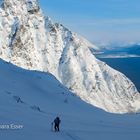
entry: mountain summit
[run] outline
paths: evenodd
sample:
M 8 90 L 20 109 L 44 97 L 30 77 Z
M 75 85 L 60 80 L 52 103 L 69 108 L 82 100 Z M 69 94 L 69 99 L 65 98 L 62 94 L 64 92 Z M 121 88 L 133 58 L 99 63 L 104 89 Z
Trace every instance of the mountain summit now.
M 140 95 L 134 85 L 126 76 L 119 72 L 113 69 L 103 62 L 98 60 L 93 54 L 93 50 L 98 48 L 77 34 L 72 32 L 61 24 L 57 23 L 53 23 L 49 17 L 45 17 L 42 12 L 40 8 L 37 0 L 1 0 L 0 3 L 1 7 L 0 8 L 0 58 L 26 69 L 43 71 L 52 73 L 59 81 L 72 91 L 78 96 L 85 101 L 93 105 L 103 109 L 109 112 L 118 113 L 122 113 L 135 112 L 139 111 L 140 107 Z

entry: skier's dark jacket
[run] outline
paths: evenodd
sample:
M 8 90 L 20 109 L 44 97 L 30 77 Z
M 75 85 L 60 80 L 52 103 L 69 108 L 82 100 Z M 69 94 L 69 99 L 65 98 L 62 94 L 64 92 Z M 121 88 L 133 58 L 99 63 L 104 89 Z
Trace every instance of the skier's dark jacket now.
M 59 125 L 61 121 L 58 116 L 54 121 L 55 124 L 58 125 Z

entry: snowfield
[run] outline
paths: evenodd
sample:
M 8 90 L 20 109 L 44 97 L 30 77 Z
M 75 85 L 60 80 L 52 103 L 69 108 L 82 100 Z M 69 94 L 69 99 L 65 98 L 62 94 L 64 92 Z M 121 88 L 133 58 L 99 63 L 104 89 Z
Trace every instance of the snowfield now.
M 1 58 L 18 66 L 27 69 L 48 72 L 52 74 L 64 85 L 70 90 L 86 102 L 103 109 L 109 112 L 118 113 L 134 113 L 139 111 L 140 107 L 140 95 L 137 90 L 135 86 L 126 76 L 119 72 L 113 69 L 103 62 L 99 61 L 94 55 L 93 51 L 98 49 L 98 48 L 82 37 L 71 31 L 65 27 L 61 24 L 57 23 L 53 23 L 49 17 L 45 17 L 42 12 L 40 8 L 37 0 L 1 0 L 0 13 L 0 58 Z
M 23 140 L 46 140 L 44 139 L 51 140 L 110 140 L 132 140 L 140 139 L 140 114 L 128 114 L 122 115 L 112 114 L 105 112 L 90 105 L 84 102 L 72 93 L 59 82 L 55 77 L 48 73 L 44 73 L 42 72 L 25 70 L 4 61 L 0 59 L 0 139 L 5 140 L 16 140 L 14 139 Z M 62 122 L 60 126 L 61 133 L 53 132 L 51 127 L 51 123 L 56 116 L 60 116 Z M 13 127 L 7 129 L 2 127 L 1 129 L 2 125 L 13 125 Z M 12 128 L 16 126 L 21 128 Z

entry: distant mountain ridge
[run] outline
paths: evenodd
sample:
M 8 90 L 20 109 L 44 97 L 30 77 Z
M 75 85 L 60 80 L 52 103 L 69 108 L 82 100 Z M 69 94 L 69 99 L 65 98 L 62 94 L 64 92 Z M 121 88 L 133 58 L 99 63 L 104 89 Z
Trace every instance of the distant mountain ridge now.
M 105 47 L 100 49 L 101 54 L 100 52 L 99 54 L 98 52 L 97 57 L 100 57 L 105 56 L 103 57 L 107 56 L 105 57 L 109 56 L 113 56 L 112 57 L 116 55 L 117 58 L 117 56 L 120 57 L 118 56 L 122 57 L 120 56 L 129 57 L 140 57 L 140 44 L 132 44 L 134 45 L 119 46 L 115 45 L 117 46 L 112 45 L 114 46 Z
M 34 0 L 1 0 L 1 4 L 0 13 L 1 17 L 0 26 L 0 58 L 10 62 L 20 67 L 32 70 L 36 70 L 48 72 L 52 74 L 64 85 L 72 91 L 83 100 L 93 105 L 103 109 L 109 112 L 118 113 L 122 113 L 135 112 L 139 111 L 140 107 L 140 95 L 134 85 L 126 76 L 119 72 L 113 69 L 103 62 L 97 59 L 93 54 L 91 50 L 95 50 L 99 48 L 82 37 L 71 31 L 65 27 L 61 24 L 57 23 L 53 23 L 49 17 L 45 17 L 42 12 L 39 6 L 38 1 Z

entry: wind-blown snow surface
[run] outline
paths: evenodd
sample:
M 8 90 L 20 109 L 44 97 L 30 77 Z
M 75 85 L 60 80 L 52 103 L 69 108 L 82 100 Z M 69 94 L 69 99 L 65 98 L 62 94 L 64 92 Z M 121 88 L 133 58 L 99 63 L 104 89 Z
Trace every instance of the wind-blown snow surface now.
M 92 47 L 92 51 L 98 48 L 93 45 L 83 38 L 72 32 L 66 28 L 62 25 L 57 23 L 53 23 L 49 17 L 45 18 L 40 9 L 36 0 L 1 0 L 0 17 L 0 58 L 27 69 L 43 71 L 52 73 L 58 80 L 79 96 L 85 101 L 93 105 L 101 108 L 107 111 L 116 113 L 137 112 L 140 108 L 140 95 L 132 82 L 122 74 L 115 70 L 111 68 L 104 63 L 95 58 L 94 54 L 90 50 Z
M 126 115 L 115 115 L 107 113 L 92 106 L 80 100 L 80 99 L 70 92 L 57 81 L 55 77 L 48 73 L 39 72 L 35 71 L 28 71 L 17 67 L 1 60 L 0 61 L 0 119 L 0 138 L 3 140 L 16 140 L 14 139 L 23 140 L 46 140 L 92 140 L 94 139 L 99 140 L 125 140 L 140 139 L 140 114 Z M 61 118 L 60 133 L 56 133 L 51 131 L 51 123 L 58 114 Z M 7 129 L 2 128 L 2 125 L 12 125 L 10 124 L 19 125 L 23 125 L 23 129 Z

